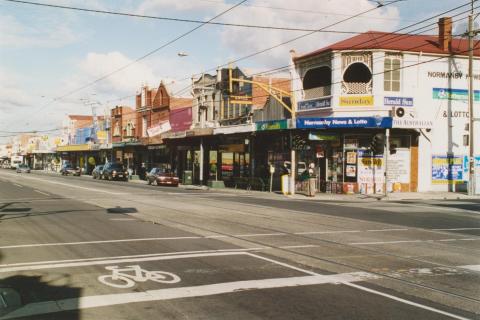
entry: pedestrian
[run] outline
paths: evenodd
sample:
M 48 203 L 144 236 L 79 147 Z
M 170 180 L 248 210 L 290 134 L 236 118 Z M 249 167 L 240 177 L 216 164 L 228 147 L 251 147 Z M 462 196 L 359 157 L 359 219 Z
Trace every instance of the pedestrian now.
M 127 172 L 128 170 L 128 179 L 131 180 L 132 178 L 133 170 L 132 166 L 129 166 Z
M 140 179 L 145 180 L 146 178 L 146 170 L 145 163 L 142 163 L 140 169 L 139 168 L 139 173 Z

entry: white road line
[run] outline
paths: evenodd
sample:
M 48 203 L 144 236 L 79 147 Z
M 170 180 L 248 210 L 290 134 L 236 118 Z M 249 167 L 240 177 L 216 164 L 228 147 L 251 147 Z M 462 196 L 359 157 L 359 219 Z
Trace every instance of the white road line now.
M 441 231 L 459 231 L 476 230 L 480 230 L 480 228 L 443 228 L 439 229 L 432 229 L 430 230 Z
M 48 196 L 50 196 L 50 194 L 42 192 L 42 191 L 34 189 L 35 192 Z
M 459 266 L 459 268 L 467 269 L 470 270 L 475 271 L 479 271 L 480 273 L 480 265 L 465 265 L 463 266 Z
M 409 240 L 389 241 L 369 242 L 363 242 L 347 243 L 350 245 L 373 245 L 392 244 L 413 243 L 419 243 L 426 242 L 424 243 L 439 242 L 443 242 L 464 241 L 476 241 L 480 240 L 480 236 L 479 238 L 471 238 L 451 239 L 442 239 L 422 240 Z
M 410 229 L 404 228 L 398 228 L 396 229 L 381 229 L 365 230 L 368 232 L 382 232 L 399 231 L 407 231 Z
M 15 183 L 13 183 L 14 185 L 18 187 L 23 188 L 23 186 L 19 184 Z
M 240 281 L 185 287 L 164 289 L 150 290 L 143 292 L 137 292 L 114 294 L 90 296 L 52 301 L 48 301 L 28 304 L 0 318 L 2 320 L 66 311 L 101 307 L 140 302 L 169 300 L 185 298 L 209 296 L 236 292 L 289 287 L 307 286 L 332 283 L 346 283 L 365 280 L 363 276 L 353 273 L 347 274 L 321 275 L 313 275 L 307 276 Z
M 356 233 L 363 232 L 365 231 L 357 230 L 339 230 L 335 231 L 317 231 L 301 232 L 297 232 L 293 234 L 299 235 L 303 235 L 318 234 L 327 234 L 346 233 Z
M 447 312 L 425 305 L 411 301 L 401 298 L 375 290 L 359 285 L 355 284 L 351 282 L 344 283 L 344 285 L 364 291 L 377 295 L 379 295 L 390 299 L 420 308 L 426 310 L 460 320 L 471 320 L 471 319 Z
M 137 221 L 137 219 L 131 218 L 111 218 L 108 220 L 115 221 Z
M 65 183 L 43 179 L 36 178 L 32 177 L 28 177 L 22 176 L 23 179 L 26 179 L 39 181 L 52 184 L 67 186 L 67 187 L 80 189 L 97 192 L 109 194 L 114 195 L 123 195 L 127 193 L 113 192 L 112 192 L 101 189 L 86 187 Z M 23 186 L 17 185 L 21 187 Z
M 258 251 L 262 250 L 271 249 L 270 247 L 252 247 L 250 248 L 241 248 L 225 249 L 211 250 L 189 251 L 172 252 L 158 253 L 148 254 L 134 255 L 120 256 L 98 257 L 93 258 L 73 259 L 64 260 L 46 261 L 42 261 L 22 263 L 16 263 L 6 264 L 0 265 L 0 269 L 6 267 L 27 266 L 31 266 L 49 264 L 67 263 L 74 262 L 80 262 L 95 261 L 108 260 L 129 259 L 133 259 L 147 257 L 152 257 L 169 256 L 191 254 L 207 253 L 228 252 L 241 252 Z
M 63 246 L 78 245 L 98 244 L 107 243 L 135 242 L 150 241 L 172 240 L 195 239 L 201 239 L 204 237 L 198 236 L 186 236 L 184 237 L 170 237 L 148 238 L 121 239 L 111 240 L 104 240 L 90 241 L 76 242 L 54 243 L 27 244 L 18 245 L 2 246 L 0 248 L 1 249 L 24 248 L 33 247 Z
M 284 233 L 266 233 L 264 234 L 246 234 L 232 235 L 232 237 L 253 237 L 270 236 L 284 236 L 288 234 Z
M 304 248 L 308 248 L 319 247 L 319 245 L 292 245 L 290 246 L 280 246 L 279 248 L 283 249 L 287 249 Z

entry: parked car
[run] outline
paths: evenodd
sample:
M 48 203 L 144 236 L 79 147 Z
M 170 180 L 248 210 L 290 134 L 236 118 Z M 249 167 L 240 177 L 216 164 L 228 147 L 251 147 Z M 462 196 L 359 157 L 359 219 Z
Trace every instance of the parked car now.
M 67 175 L 80 176 L 81 174 L 81 168 L 77 167 L 74 167 L 70 164 L 64 164 L 61 169 L 60 172 L 62 175 Z
M 28 165 L 24 164 L 19 164 L 16 169 L 16 173 L 30 173 L 30 169 Z
M 93 169 L 92 174 L 92 178 L 95 179 L 101 179 L 102 177 L 104 165 L 98 165 Z
M 179 182 L 179 178 L 173 174 L 170 170 L 162 168 L 152 168 L 150 172 L 148 173 L 147 174 L 147 182 L 150 186 L 152 184 L 156 185 L 159 185 L 178 186 Z
M 122 164 L 118 163 L 115 163 L 111 162 L 113 163 L 108 163 L 104 165 L 102 173 L 102 178 L 106 180 L 119 180 L 128 181 L 128 173 L 127 171 Z

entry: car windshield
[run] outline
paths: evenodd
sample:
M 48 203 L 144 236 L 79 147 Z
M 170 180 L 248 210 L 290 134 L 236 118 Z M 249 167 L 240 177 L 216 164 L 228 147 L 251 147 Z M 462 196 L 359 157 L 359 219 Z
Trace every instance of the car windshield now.
M 20 163 L 19 168 L 28 168 L 28 166 L 23 164 L 21 164 Z
M 123 170 L 123 166 L 120 164 L 113 164 L 109 167 L 113 170 Z

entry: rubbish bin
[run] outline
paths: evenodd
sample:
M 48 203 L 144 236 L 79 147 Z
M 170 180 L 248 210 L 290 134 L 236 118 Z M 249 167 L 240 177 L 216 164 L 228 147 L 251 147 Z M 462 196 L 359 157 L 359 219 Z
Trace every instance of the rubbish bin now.
M 184 185 L 192 185 L 192 171 L 190 170 L 185 170 L 183 173 L 183 177 L 182 182 Z

